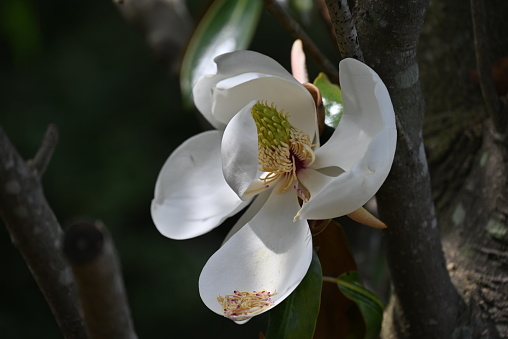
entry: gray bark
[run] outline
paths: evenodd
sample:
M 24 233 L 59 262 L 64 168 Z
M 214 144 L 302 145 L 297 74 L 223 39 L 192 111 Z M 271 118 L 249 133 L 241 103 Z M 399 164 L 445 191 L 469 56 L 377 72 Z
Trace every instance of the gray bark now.
M 81 299 L 83 314 L 86 323 L 87 331 L 90 339 L 137 339 L 127 300 L 127 296 L 122 277 L 120 263 L 112 240 L 104 225 L 100 222 L 91 223 L 81 222 L 73 225 L 66 230 L 63 247 L 64 252 L 70 261 Z
M 484 20 L 472 15 L 469 1 L 436 1 L 431 8 L 432 15 L 422 39 L 422 53 L 421 64 L 427 69 L 422 78 L 429 105 L 425 136 L 429 152 L 434 195 L 438 208 L 438 216 L 444 231 L 443 241 L 452 279 L 468 304 L 467 324 L 462 328 L 474 338 L 508 337 L 508 257 L 506 253 L 508 246 L 507 204 L 508 188 L 506 175 L 508 167 L 506 132 L 506 105 L 502 99 L 506 97 L 508 77 L 504 76 L 502 58 L 508 56 L 508 40 L 505 33 L 508 28 L 508 23 L 504 14 L 508 9 L 508 2 L 484 2 Z M 496 92 L 493 96 L 492 87 L 485 92 L 480 83 L 493 80 Z M 476 70 L 478 64 L 480 72 Z
M 393 304 L 384 326 L 385 337 L 416 338 L 450 338 L 458 322 L 463 302 L 452 283 L 446 267 L 431 189 L 430 178 L 422 134 L 425 105 L 419 82 L 419 70 L 417 58 L 417 46 L 428 4 L 427 0 L 390 2 L 382 1 L 362 1 L 357 4 L 355 14 L 360 43 L 366 62 L 377 71 L 388 87 L 397 116 L 398 138 L 396 154 L 390 175 L 377 195 L 381 219 L 389 226 L 386 232 L 387 255 L 394 291 Z
M 47 164 L 57 140 L 47 143 L 43 141 L 43 145 L 31 165 L 25 163 L 0 127 L 0 214 L 10 234 L 12 242 L 20 252 L 23 257 L 46 300 L 65 338 L 87 338 L 84 323 L 79 312 L 79 300 L 71 269 L 61 251 L 61 242 L 63 238 L 63 232 L 44 195 L 39 179 Z M 56 138 L 55 133 L 47 133 L 50 138 Z

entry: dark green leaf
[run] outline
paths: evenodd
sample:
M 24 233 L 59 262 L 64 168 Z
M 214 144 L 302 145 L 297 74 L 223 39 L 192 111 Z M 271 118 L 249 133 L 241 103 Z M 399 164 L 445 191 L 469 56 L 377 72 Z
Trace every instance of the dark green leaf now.
M 192 86 L 201 76 L 207 73 L 213 73 L 213 59 L 218 55 L 236 50 L 245 49 L 249 44 L 258 22 L 262 8 L 262 4 L 261 0 L 216 0 L 211 5 L 196 28 L 190 40 L 182 62 L 180 77 L 180 83 L 184 102 L 189 108 L 192 103 Z
M 270 311 L 270 316 L 266 335 L 266 339 L 305 339 L 312 338 L 314 333 L 319 309 L 322 284 L 322 275 L 320 262 L 315 252 L 313 254 L 313 259 L 306 275 L 300 284 L 293 293 L 277 306 Z
M 325 124 L 334 128 L 338 126 L 343 113 L 343 105 L 341 89 L 336 85 L 330 82 L 328 78 L 324 73 L 320 73 L 314 81 L 314 85 L 320 89 L 322 96 L 323 104 L 325 108 Z
M 341 292 L 348 298 L 355 302 L 359 308 L 364 320 L 366 328 L 365 338 L 368 339 L 378 337 L 381 327 L 383 316 L 383 306 L 376 296 L 362 286 L 357 271 L 350 271 L 339 276 L 338 281 L 338 286 Z

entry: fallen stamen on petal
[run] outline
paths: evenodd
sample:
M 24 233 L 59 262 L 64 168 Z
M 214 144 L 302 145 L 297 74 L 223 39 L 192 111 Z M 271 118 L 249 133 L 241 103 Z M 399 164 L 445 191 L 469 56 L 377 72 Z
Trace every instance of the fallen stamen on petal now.
M 294 217 L 293 222 L 295 222 L 299 219 L 301 211 L 301 208 Z
M 271 297 L 276 294 L 267 291 L 255 292 L 244 292 L 234 291 L 233 294 L 229 294 L 224 297 L 220 296 L 217 297 L 218 302 L 221 303 L 223 311 L 225 317 L 229 318 L 235 321 L 240 321 L 248 319 L 255 315 L 260 313 L 272 305 Z

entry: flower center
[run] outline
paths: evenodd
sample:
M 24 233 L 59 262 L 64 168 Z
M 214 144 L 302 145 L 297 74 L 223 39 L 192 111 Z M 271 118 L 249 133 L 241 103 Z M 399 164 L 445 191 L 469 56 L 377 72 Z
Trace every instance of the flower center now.
M 273 304 L 271 298 L 275 293 L 273 294 L 267 291 L 255 292 L 244 292 L 234 291 L 233 294 L 229 294 L 224 297 L 218 296 L 217 298 L 218 302 L 222 304 L 224 316 L 237 321 L 245 320 L 261 312 Z
M 266 172 L 260 179 L 268 185 L 273 182 L 283 180 L 278 193 L 285 192 L 291 187 L 298 189 L 293 183 L 298 180 L 297 175 L 299 171 L 311 165 L 314 160 L 314 154 L 311 148 L 312 146 L 309 136 L 306 132 L 295 127 L 290 124 L 288 119 L 289 115 L 282 110 L 278 110 L 274 104 L 269 105 L 265 102 L 259 101 L 252 107 L 251 112 L 257 127 L 258 137 L 258 162 L 261 171 Z

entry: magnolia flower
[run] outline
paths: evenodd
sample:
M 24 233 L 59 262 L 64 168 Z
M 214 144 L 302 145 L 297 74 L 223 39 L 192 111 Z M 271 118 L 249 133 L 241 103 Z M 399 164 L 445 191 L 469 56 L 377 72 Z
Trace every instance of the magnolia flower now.
M 195 104 L 202 114 L 217 130 L 204 132 L 189 139 L 174 151 L 164 165 L 157 180 L 151 211 L 155 225 L 162 234 L 172 239 L 186 239 L 206 233 L 251 203 L 227 236 L 221 248 L 211 256 L 202 271 L 199 280 L 199 289 L 202 300 L 211 310 L 240 323 L 277 305 L 295 289 L 306 274 L 312 258 L 312 238 L 307 220 L 339 217 L 357 210 L 375 194 L 388 175 L 395 151 L 396 133 L 393 108 L 387 89 L 377 74 L 365 64 L 353 59 L 342 60 L 339 66 L 344 109 L 342 120 L 330 139 L 323 146 L 319 143 L 315 102 L 308 90 L 280 65 L 269 57 L 250 51 L 237 51 L 216 57 L 217 73 L 203 77 L 193 88 Z

